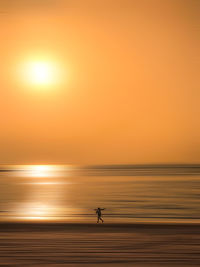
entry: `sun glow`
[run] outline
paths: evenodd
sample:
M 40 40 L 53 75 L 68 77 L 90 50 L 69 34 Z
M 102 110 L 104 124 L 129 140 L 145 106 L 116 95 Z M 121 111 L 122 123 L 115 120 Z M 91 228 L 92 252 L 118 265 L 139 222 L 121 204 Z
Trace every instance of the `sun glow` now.
M 61 72 L 63 71 L 61 65 L 57 61 L 52 59 L 52 60 L 44 58 L 45 59 L 39 59 L 35 58 L 37 59 L 32 59 L 24 61 L 24 62 L 20 68 L 20 77 L 22 78 L 24 85 L 25 83 L 26 88 L 27 86 L 35 88 L 47 88 L 54 87 L 62 82 Z
M 49 63 L 45 62 L 30 62 L 28 68 L 28 78 L 32 84 L 39 85 L 45 85 L 52 84 L 52 82 L 54 82 L 55 75 L 55 71 L 53 65 Z

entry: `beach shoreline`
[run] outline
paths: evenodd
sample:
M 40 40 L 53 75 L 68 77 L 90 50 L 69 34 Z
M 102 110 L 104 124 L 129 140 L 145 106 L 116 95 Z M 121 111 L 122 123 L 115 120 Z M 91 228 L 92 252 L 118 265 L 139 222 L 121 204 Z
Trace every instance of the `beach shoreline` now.
M 74 223 L 0 223 L 0 266 L 94 266 L 98 265 L 107 266 L 135 266 L 139 267 L 148 266 L 165 266 L 169 267 L 174 266 L 200 266 L 200 225 L 166 224 L 110 224 Z
M 37 222 L 27 221 L 23 222 L 19 221 L 13 222 L 7 221 L 9 222 L 0 222 L 0 232 L 12 230 L 21 230 L 25 229 L 36 230 L 52 231 L 54 230 L 59 231 L 57 230 L 63 231 L 61 230 L 69 231 L 95 231 L 100 228 L 103 231 L 123 231 L 121 232 L 133 231 L 141 229 L 149 229 L 153 230 L 158 229 L 160 230 L 165 229 L 188 229 L 192 228 L 193 229 L 200 230 L 200 223 L 188 223 L 178 222 L 176 223 L 150 222 L 120 223 L 113 222 L 115 223 L 107 222 L 102 223 L 90 222 L 70 222 L 38 221 Z

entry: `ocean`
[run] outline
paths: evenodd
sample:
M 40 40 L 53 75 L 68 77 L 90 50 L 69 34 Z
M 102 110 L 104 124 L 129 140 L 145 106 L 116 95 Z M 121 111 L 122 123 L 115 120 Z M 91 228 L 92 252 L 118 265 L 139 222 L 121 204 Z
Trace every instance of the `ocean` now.
M 96 217 L 95 210 L 97 207 L 104 208 L 103 215 L 105 223 L 135 223 L 140 222 L 149 223 L 153 222 L 166 223 L 200 223 L 200 165 L 156 165 L 116 165 L 94 166 L 49 165 L 17 165 L 1 166 L 0 171 L 0 221 L 17 222 L 52 222 L 87 223 L 96 222 Z

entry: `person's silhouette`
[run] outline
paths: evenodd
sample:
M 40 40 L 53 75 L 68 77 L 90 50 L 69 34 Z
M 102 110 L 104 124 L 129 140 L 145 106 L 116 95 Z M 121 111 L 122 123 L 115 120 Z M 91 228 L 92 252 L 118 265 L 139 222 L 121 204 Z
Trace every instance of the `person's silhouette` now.
M 102 216 L 101 211 L 104 210 L 105 210 L 105 208 L 101 209 L 103 208 L 99 208 L 95 209 L 97 216 L 97 222 L 98 224 L 100 219 L 102 222 L 103 223 L 104 222 L 101 216 Z

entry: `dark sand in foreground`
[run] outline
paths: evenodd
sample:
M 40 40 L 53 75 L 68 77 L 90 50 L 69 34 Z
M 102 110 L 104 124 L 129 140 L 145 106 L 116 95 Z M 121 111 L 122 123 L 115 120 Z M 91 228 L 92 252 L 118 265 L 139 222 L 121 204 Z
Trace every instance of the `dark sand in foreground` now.
M 15 223 L 6 224 L 0 223 L 0 266 L 101 266 L 135 266 L 139 267 L 144 266 L 200 266 L 200 225 L 171 225 L 149 224 L 57 224 L 29 224 Z

